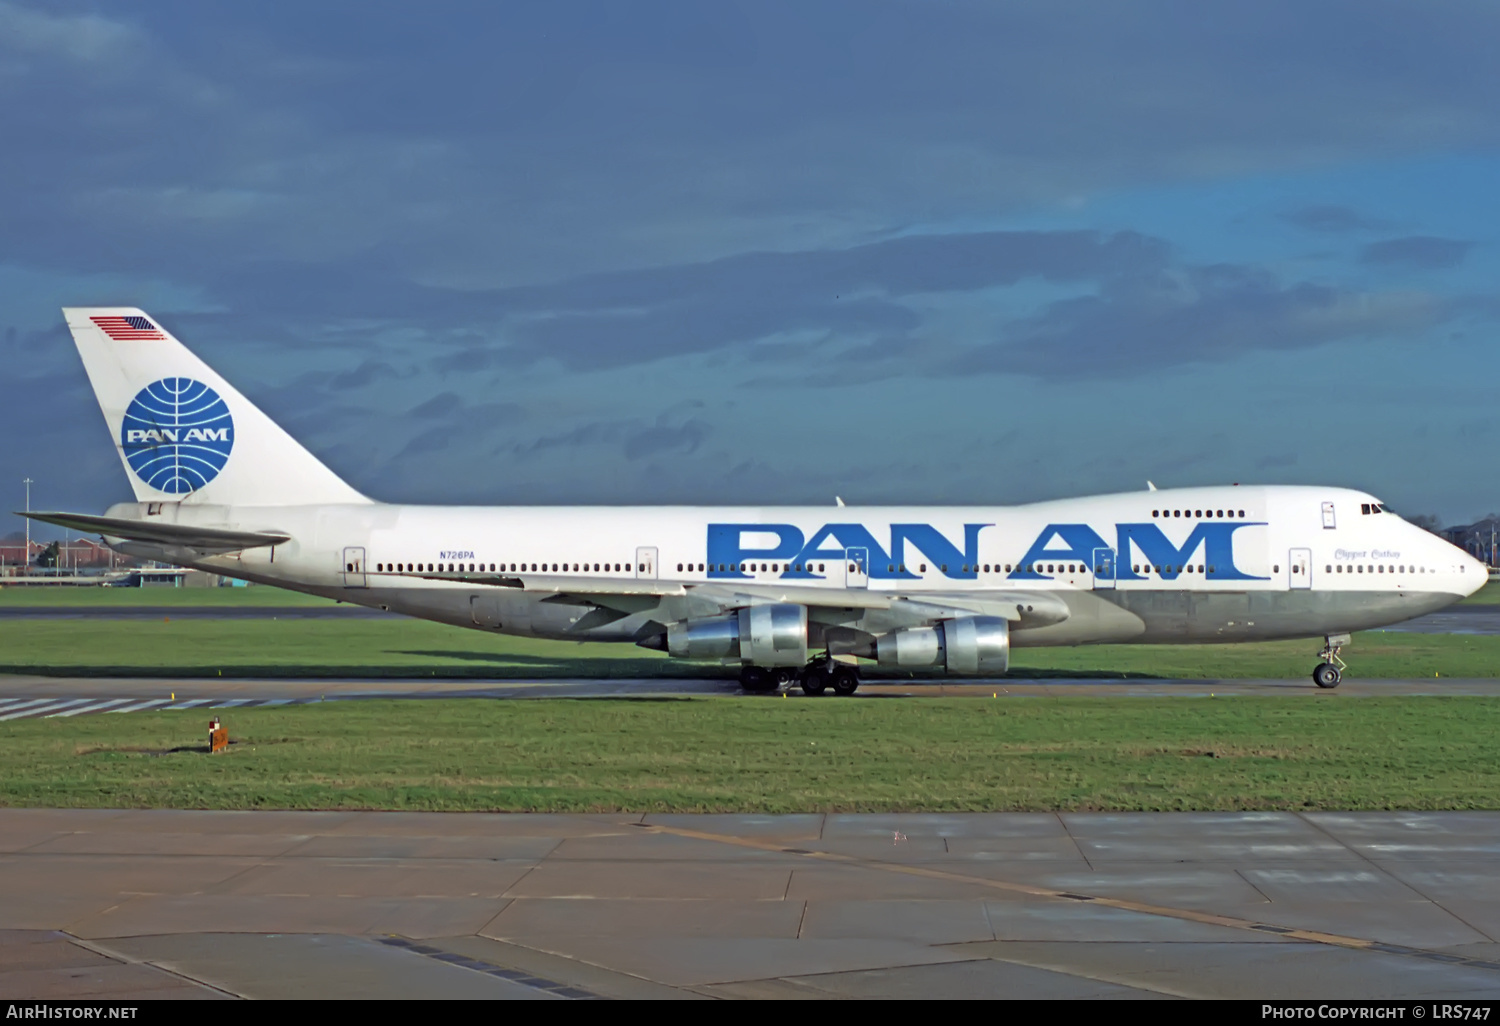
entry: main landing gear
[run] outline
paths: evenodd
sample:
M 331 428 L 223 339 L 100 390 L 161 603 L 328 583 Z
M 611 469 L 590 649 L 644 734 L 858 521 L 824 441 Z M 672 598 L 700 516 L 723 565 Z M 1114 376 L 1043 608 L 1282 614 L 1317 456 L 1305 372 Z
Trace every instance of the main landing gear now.
M 1343 646 L 1349 643 L 1351 639 L 1349 634 L 1325 636 L 1325 644 L 1319 655 L 1324 661 L 1315 668 L 1312 675 L 1313 681 L 1320 689 L 1335 689 L 1341 682 L 1343 670 L 1347 668 L 1347 664 L 1340 658 L 1340 652 Z
M 746 666 L 741 670 L 741 683 L 744 690 L 750 693 L 773 693 L 789 686 L 799 685 L 807 696 L 819 696 L 831 688 L 836 695 L 853 695 L 858 688 L 860 681 L 857 668 L 827 659 L 817 659 L 800 670 L 790 667 L 769 668 Z

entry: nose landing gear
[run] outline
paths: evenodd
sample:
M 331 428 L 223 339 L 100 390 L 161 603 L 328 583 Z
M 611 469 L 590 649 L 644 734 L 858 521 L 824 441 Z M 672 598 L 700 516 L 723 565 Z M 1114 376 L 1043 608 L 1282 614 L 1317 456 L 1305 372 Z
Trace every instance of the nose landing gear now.
M 1335 689 L 1341 682 L 1343 670 L 1347 668 L 1347 664 L 1340 658 L 1340 650 L 1352 640 L 1349 634 L 1325 636 L 1325 645 L 1319 654 L 1324 661 L 1315 668 L 1312 675 L 1313 681 L 1320 689 Z

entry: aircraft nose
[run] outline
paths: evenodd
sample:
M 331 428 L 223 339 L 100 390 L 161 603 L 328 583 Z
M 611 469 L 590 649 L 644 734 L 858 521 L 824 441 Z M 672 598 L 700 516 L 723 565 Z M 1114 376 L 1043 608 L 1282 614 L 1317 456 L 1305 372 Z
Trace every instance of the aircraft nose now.
M 1463 576 L 1465 580 L 1466 595 L 1471 595 L 1478 591 L 1488 582 L 1489 568 L 1485 563 L 1465 553 L 1463 557 L 1467 562 L 1467 568 Z

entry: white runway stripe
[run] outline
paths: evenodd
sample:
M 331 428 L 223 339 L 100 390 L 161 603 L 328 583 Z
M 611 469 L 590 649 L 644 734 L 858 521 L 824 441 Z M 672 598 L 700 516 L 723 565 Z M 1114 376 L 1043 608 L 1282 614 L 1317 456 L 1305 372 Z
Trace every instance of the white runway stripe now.
M 276 706 L 290 704 L 295 700 L 282 698 L 283 699 L 275 699 L 267 700 L 262 704 L 266 706 Z
M 125 713 L 142 710 L 153 707 L 165 705 L 171 700 L 153 699 L 139 701 L 137 704 L 114 709 L 108 710 L 109 713 Z
M 93 701 L 92 699 L 72 699 L 59 701 L 53 700 L 44 700 L 44 704 L 36 705 L 23 709 L 0 714 L 0 722 L 28 716 L 38 716 L 58 710 Z
M 8 704 L 6 708 L 0 709 L 0 713 L 16 712 L 25 708 L 43 705 L 57 700 L 56 699 L 25 699 L 13 700 Z
M 211 708 L 217 709 L 224 708 L 231 708 L 246 705 L 257 700 L 251 699 L 245 699 L 233 699 L 212 705 Z
M 93 704 L 69 710 L 47 714 L 45 718 L 65 717 L 102 712 L 113 706 L 121 705 L 132 701 L 131 698 L 97 701 Z
M 185 710 L 206 705 L 215 700 L 211 699 L 198 699 L 194 700 L 190 700 L 164 706 L 164 710 Z
M 31 699 L 6 699 L 0 701 L 0 714 L 25 705 L 37 704 L 47 700 Z

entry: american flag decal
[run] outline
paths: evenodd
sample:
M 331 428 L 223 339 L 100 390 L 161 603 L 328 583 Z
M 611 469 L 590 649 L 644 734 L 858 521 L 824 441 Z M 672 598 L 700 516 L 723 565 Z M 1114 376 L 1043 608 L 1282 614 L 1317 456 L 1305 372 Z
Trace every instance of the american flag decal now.
M 113 340 L 165 340 L 165 335 L 144 316 L 95 316 L 90 319 Z

